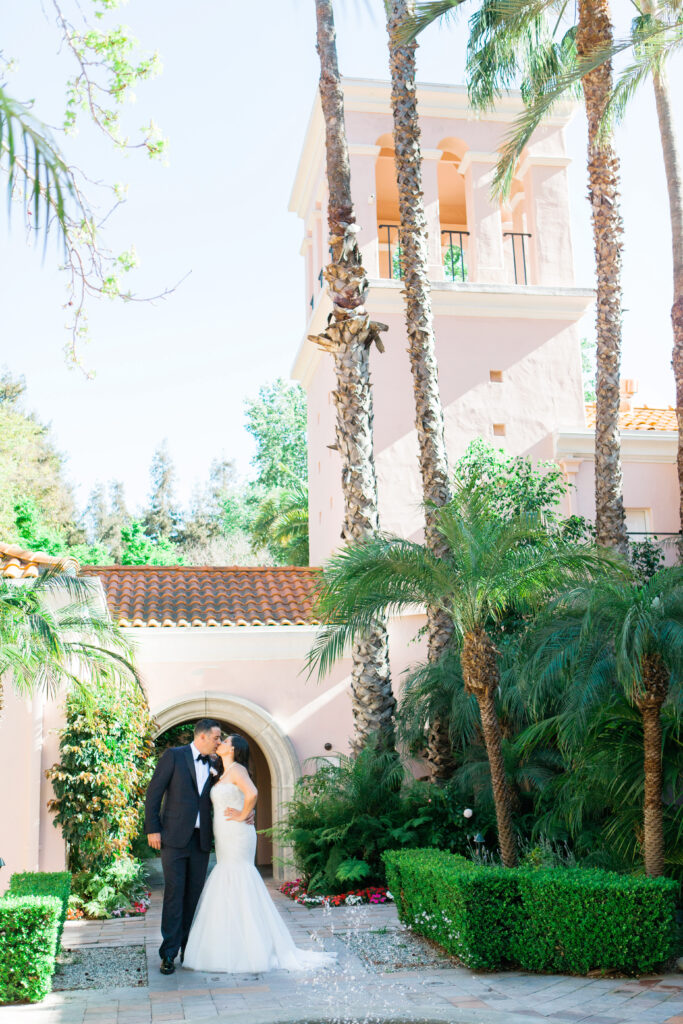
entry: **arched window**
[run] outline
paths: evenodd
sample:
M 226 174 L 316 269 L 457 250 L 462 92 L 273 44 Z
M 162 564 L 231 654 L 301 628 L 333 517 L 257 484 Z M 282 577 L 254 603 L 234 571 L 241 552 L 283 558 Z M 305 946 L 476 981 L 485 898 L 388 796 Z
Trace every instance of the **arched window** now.
M 441 250 L 445 277 L 447 281 L 466 281 L 468 276 L 468 261 L 467 256 L 469 234 L 465 182 L 458 169 L 467 147 L 461 139 L 447 138 L 441 141 L 437 148 L 443 152 L 437 168 L 441 242 Z

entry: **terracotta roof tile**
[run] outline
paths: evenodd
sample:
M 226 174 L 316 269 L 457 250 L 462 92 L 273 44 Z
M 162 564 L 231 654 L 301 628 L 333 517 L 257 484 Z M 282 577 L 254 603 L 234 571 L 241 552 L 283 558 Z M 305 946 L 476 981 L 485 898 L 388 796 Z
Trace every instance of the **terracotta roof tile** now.
M 70 556 L 59 557 L 23 549 L 17 545 L 0 543 L 0 576 L 11 579 L 32 578 L 39 576 L 41 572 L 49 568 L 61 568 L 65 570 L 78 570 L 78 561 Z
M 82 573 L 100 578 L 111 614 L 121 626 L 181 627 L 202 626 L 306 625 L 316 621 L 312 616 L 312 601 L 319 570 L 311 567 L 113 566 L 86 566 Z
M 663 408 L 651 408 L 647 406 L 621 410 L 619 414 L 619 430 L 666 431 L 677 431 L 678 427 L 675 407 L 670 406 Z M 595 427 L 595 403 L 586 403 L 586 426 Z

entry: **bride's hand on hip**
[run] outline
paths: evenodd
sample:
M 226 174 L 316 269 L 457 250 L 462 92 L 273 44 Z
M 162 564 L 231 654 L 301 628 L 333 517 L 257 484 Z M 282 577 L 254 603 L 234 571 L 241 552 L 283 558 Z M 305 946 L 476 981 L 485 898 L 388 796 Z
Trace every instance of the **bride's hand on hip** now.
M 255 820 L 255 815 L 252 810 L 246 818 L 243 816 L 243 812 L 231 807 L 227 807 L 224 811 L 225 820 L 243 822 L 249 825 L 253 825 Z

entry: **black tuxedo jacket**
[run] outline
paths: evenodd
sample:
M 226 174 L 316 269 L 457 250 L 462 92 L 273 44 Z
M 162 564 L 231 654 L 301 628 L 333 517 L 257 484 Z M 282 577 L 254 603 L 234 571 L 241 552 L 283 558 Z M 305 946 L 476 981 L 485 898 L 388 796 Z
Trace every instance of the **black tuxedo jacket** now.
M 145 833 L 161 833 L 162 846 L 183 848 L 190 842 L 196 822 L 198 812 L 200 817 L 200 845 L 202 850 L 210 852 L 212 837 L 210 789 L 213 783 L 222 774 L 223 764 L 221 758 L 212 758 L 209 765 L 217 774 L 209 773 L 207 781 L 201 793 L 198 792 L 195 767 L 190 744 L 179 747 L 168 748 L 161 757 L 148 787 L 145 802 Z

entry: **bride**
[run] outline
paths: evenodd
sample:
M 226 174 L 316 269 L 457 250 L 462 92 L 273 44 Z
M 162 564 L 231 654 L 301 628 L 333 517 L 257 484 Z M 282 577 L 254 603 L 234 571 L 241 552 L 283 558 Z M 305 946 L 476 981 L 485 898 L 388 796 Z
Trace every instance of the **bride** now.
M 254 826 L 246 822 L 256 804 L 258 793 L 247 771 L 249 748 L 245 738 L 235 734 L 225 738 L 216 751 L 223 761 L 224 772 L 210 790 L 214 813 L 213 824 L 217 862 L 203 889 L 185 950 L 184 967 L 199 971 L 236 973 L 261 972 L 276 969 L 305 970 L 331 963 L 336 957 L 332 954 L 306 951 L 296 947 L 255 866 L 256 832 Z

